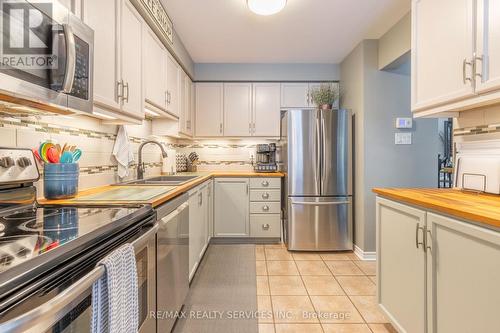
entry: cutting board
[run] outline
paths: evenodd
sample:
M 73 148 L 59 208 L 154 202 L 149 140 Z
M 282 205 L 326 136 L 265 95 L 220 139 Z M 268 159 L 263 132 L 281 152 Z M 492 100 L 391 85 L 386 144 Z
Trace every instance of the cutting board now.
M 79 196 L 71 201 L 80 202 L 98 201 L 107 202 L 120 202 L 143 201 L 148 201 L 158 196 L 163 195 L 176 188 L 173 186 L 115 186 L 106 191 L 85 195 Z

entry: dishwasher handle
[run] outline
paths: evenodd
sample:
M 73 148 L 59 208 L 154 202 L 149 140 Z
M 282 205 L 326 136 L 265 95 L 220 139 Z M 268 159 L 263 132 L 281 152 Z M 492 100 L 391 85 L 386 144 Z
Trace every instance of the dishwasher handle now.
M 160 227 L 165 225 L 176 217 L 183 211 L 188 208 L 189 205 L 188 202 L 185 202 L 182 204 L 177 208 L 169 214 L 163 217 L 159 220 L 160 226 Z

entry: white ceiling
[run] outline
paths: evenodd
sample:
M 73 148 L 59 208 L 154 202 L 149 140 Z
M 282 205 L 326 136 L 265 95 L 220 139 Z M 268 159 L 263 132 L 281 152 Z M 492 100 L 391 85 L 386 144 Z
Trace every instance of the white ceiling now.
M 380 37 L 405 14 L 410 10 L 410 0 L 289 0 L 284 10 L 276 15 L 268 16 L 261 16 L 254 14 L 247 9 L 246 0 L 162 0 L 174 24 L 175 29 L 195 63 L 339 63 L 363 39 Z

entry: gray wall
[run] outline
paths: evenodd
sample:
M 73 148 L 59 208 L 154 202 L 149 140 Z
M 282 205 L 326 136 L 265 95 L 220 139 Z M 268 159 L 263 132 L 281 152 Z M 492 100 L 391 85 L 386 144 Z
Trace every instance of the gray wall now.
M 437 187 L 437 174 L 436 170 L 437 156 L 440 146 L 438 132 L 438 119 L 414 119 L 412 144 L 413 145 L 394 145 L 394 134 L 400 130 L 394 128 L 395 117 L 411 117 L 410 104 L 410 76 L 378 70 L 378 40 L 365 40 L 341 63 L 341 84 L 344 90 L 343 107 L 352 109 L 355 114 L 356 127 L 355 132 L 355 190 L 355 244 L 366 252 L 375 251 L 375 196 L 371 189 L 378 187 Z M 362 80 L 360 85 L 352 80 Z
M 200 81 L 321 81 L 338 80 L 340 77 L 339 65 L 335 64 L 246 64 L 242 63 L 234 64 L 204 63 L 195 63 L 195 80 Z

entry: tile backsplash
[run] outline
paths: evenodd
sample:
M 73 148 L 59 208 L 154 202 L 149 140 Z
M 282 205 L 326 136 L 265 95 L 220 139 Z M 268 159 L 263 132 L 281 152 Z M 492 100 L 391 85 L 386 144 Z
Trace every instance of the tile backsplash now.
M 79 162 L 80 166 L 80 188 L 82 189 L 114 183 L 118 181 L 117 172 L 117 163 L 112 155 L 113 148 L 118 127 L 114 125 L 104 125 L 100 120 L 84 116 L 45 116 L 41 117 L 30 117 L 16 118 L 0 117 L 0 133 L 1 145 L 7 147 L 33 148 L 38 147 L 41 142 L 48 140 L 62 144 L 67 143 L 75 145 L 82 149 L 83 154 Z M 129 136 L 135 156 L 137 162 L 137 152 L 139 144 L 151 137 L 151 121 L 144 121 L 142 125 L 127 126 Z M 146 164 L 146 175 L 154 176 L 161 173 L 162 160 L 157 147 L 151 145 L 144 148 L 144 160 Z M 136 164 L 130 167 L 130 178 L 135 175 Z M 164 138 L 155 138 L 164 142 L 168 145 L 174 142 Z M 40 180 L 38 187 L 43 185 Z
M 193 141 L 179 141 L 174 146 L 178 153 L 184 153 L 187 155 L 191 152 L 196 152 L 199 156 L 199 163 L 198 170 L 221 170 L 228 169 L 242 171 L 248 171 L 253 170 L 253 163 L 255 160 L 255 152 L 257 143 L 264 143 L 277 142 L 270 140 L 218 140 L 197 140 Z
M 459 117 L 455 119 L 453 133 L 455 142 L 459 143 L 464 142 L 492 140 L 496 140 L 500 139 L 500 106 L 494 106 L 485 108 L 460 112 Z
M 112 155 L 113 148 L 119 126 L 103 124 L 100 120 L 85 116 L 72 115 L 70 116 L 52 116 L 12 118 L 6 117 L 0 117 L 0 145 L 6 147 L 35 148 L 42 142 L 48 140 L 62 144 L 67 143 L 76 145 L 82 149 L 83 155 L 79 162 L 80 166 L 80 188 L 82 189 L 110 184 L 120 181 L 117 175 L 117 163 Z M 152 137 L 152 121 L 145 121 L 140 125 L 134 125 L 126 126 L 136 160 L 139 145 L 147 139 L 155 139 L 164 143 L 168 148 L 187 155 L 192 152 L 196 152 L 199 156 L 198 171 L 215 170 L 238 170 L 245 171 L 252 170 L 255 159 L 255 152 L 256 144 L 261 143 L 277 142 L 269 140 L 178 140 L 162 137 Z M 146 164 L 146 176 L 154 176 L 161 174 L 162 160 L 158 147 L 149 145 L 144 148 L 143 160 Z M 136 163 L 130 166 L 129 178 L 135 177 Z M 41 189 L 44 183 L 40 181 L 37 185 Z

